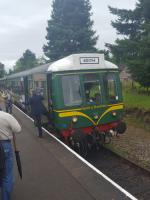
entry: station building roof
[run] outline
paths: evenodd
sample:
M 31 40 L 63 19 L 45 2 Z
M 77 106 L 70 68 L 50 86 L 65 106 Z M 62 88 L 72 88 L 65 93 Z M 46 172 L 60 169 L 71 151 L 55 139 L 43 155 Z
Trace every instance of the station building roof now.
M 110 62 L 105 60 L 104 58 L 104 54 L 87 53 L 84 53 L 80 54 L 73 54 L 64 58 L 61 59 L 55 62 L 54 62 L 49 66 L 48 70 L 50 73 L 50 71 L 54 72 L 65 71 L 84 70 L 97 69 L 118 69 L 118 67 L 114 64 Z

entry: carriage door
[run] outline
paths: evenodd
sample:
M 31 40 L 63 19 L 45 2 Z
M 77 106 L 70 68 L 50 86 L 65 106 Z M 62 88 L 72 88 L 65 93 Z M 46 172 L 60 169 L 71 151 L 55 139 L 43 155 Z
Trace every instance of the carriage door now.
M 24 78 L 23 76 L 24 88 L 25 102 L 25 108 L 27 109 L 28 102 L 29 98 L 28 85 L 28 78 L 26 75 Z
M 51 112 L 52 110 L 52 73 L 48 73 L 47 76 L 47 90 L 48 104 L 48 111 Z
M 104 84 L 106 91 L 105 89 L 106 93 L 106 96 L 108 103 L 112 103 L 113 104 L 118 102 L 118 91 L 116 79 L 116 74 L 114 73 L 109 73 L 107 74 L 106 75 L 106 76 L 104 80 Z

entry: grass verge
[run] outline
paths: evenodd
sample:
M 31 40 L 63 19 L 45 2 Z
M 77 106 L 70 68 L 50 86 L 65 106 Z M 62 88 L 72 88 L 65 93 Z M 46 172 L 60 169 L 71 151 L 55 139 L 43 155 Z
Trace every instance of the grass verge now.
M 139 94 L 136 92 L 131 90 L 129 91 L 125 91 L 123 92 L 123 96 L 124 102 L 126 107 L 130 108 L 134 108 L 137 107 L 137 108 L 146 110 L 150 109 L 150 96 L 148 95 L 143 94 Z

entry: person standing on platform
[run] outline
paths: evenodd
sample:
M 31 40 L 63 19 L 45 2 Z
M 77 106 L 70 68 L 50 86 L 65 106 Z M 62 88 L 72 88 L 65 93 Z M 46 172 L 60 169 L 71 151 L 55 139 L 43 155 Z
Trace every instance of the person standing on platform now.
M 17 120 L 11 115 L 8 113 L 1 111 L 0 112 L 0 137 L 1 151 L 1 155 L 3 155 L 4 160 L 3 158 L 4 163 L 2 163 L 1 170 L 3 170 L 3 173 L 1 173 L 0 182 L 0 193 L 1 197 L 0 199 L 5 200 L 10 200 L 13 186 L 13 151 L 11 141 L 13 137 L 13 134 L 18 133 L 21 131 L 21 127 Z
M 38 137 L 42 138 L 42 120 L 41 118 L 42 116 L 45 112 L 46 108 L 44 106 L 42 101 L 44 100 L 43 96 L 39 95 L 41 94 L 36 94 L 36 92 L 34 91 L 32 91 L 32 95 L 29 99 L 29 104 L 31 108 L 31 113 L 34 120 L 35 125 L 38 129 Z
M 2 96 L 4 99 L 6 112 L 12 114 L 12 108 L 13 104 L 12 97 L 12 93 L 8 90 L 2 94 Z

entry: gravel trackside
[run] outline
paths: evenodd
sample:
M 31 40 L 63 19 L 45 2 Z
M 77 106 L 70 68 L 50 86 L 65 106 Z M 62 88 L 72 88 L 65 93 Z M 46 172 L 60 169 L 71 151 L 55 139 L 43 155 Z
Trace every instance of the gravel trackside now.
M 150 131 L 147 131 L 141 128 L 138 128 L 132 125 L 127 125 L 128 128 L 124 134 L 120 135 L 117 137 L 113 137 L 112 140 L 111 144 L 107 145 L 108 148 L 125 158 L 142 167 L 150 171 Z

